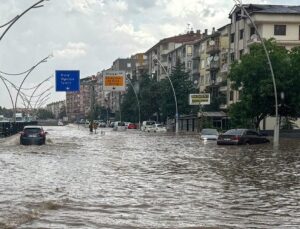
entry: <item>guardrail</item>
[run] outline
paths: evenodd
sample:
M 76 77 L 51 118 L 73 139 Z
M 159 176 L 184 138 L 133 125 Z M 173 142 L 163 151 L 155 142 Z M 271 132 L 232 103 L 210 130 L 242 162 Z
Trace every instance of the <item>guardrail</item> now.
M 23 130 L 24 126 L 31 125 L 37 125 L 37 121 L 34 121 L 30 122 L 0 122 L 0 138 L 8 137 L 12 135 L 16 134 L 21 131 Z

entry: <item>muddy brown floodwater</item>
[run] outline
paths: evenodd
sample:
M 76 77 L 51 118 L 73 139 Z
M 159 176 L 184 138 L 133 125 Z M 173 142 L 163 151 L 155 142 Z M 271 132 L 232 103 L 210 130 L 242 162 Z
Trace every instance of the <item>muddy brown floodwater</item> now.
M 96 134 L 90 134 L 87 128 L 74 126 L 46 127 L 49 133 L 46 146 L 19 146 L 17 135 L 0 141 L 0 228 L 151 228 L 300 228 L 300 141 L 296 139 L 290 140 L 281 140 L 280 148 L 277 152 L 273 151 L 271 144 L 250 146 L 217 146 L 215 142 L 202 142 L 198 136 L 141 133 L 137 131 L 115 132 L 110 129 L 103 129 Z

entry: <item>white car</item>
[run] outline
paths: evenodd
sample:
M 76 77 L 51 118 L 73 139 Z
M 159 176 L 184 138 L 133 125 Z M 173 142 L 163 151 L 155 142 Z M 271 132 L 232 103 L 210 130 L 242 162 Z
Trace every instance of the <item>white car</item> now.
M 217 140 L 219 135 L 218 131 L 215 129 L 202 129 L 200 136 L 201 139 L 204 140 Z
M 149 132 L 167 132 L 166 126 L 165 128 L 162 124 L 155 124 L 150 127 L 147 127 L 146 131 Z
M 124 122 L 119 121 L 115 121 L 117 122 L 114 122 L 113 126 L 113 130 L 116 131 L 125 131 L 127 129 Z
M 58 122 L 58 126 L 63 126 L 64 124 L 60 119 Z
M 153 127 L 154 124 L 155 126 L 156 122 L 154 121 L 143 121 L 141 128 L 141 131 L 148 131 L 148 129 Z

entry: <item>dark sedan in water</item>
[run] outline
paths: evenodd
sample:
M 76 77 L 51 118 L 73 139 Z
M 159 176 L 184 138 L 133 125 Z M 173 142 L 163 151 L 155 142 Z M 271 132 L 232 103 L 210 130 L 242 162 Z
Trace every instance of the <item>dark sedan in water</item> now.
M 248 129 L 231 129 L 226 132 L 218 137 L 217 144 L 220 145 L 235 145 L 250 144 L 254 144 L 267 143 L 270 141 L 266 137 L 254 130 Z
M 46 136 L 47 132 L 45 132 L 41 126 L 25 126 L 23 130 L 20 134 L 20 144 L 24 145 L 28 145 L 35 144 L 40 145 L 45 144 L 46 140 Z

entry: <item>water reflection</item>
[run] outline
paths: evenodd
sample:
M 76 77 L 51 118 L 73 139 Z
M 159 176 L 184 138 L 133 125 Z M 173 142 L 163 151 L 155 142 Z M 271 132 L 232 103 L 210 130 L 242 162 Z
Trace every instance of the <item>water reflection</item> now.
M 0 228 L 150 228 L 197 228 L 202 227 L 225 228 L 284 228 L 289 227 L 296 228 L 300 223 L 299 191 L 300 145 L 297 141 L 283 140 L 278 152 L 273 152 L 272 145 L 238 146 L 219 147 L 213 142 L 202 142 L 198 136 L 177 136 L 170 134 L 151 134 L 134 131 L 122 132 L 115 132 L 105 129 L 105 134 L 89 134 L 87 129 L 71 126 L 67 127 L 52 127 L 46 131 L 50 132 L 46 146 L 19 146 L 17 138 L 11 138 L 0 144 Z

